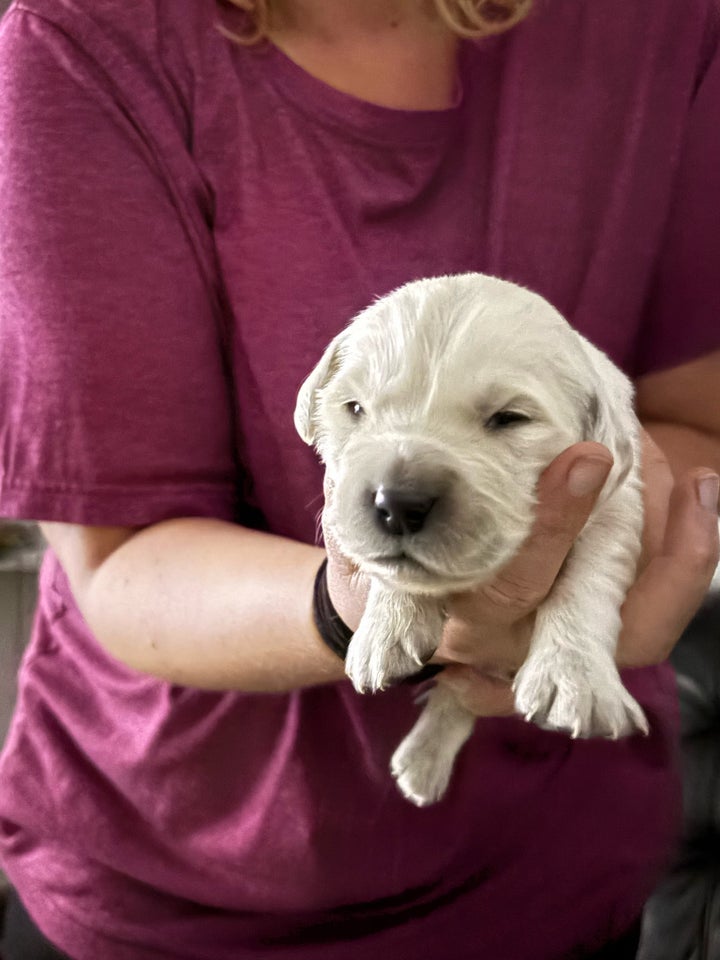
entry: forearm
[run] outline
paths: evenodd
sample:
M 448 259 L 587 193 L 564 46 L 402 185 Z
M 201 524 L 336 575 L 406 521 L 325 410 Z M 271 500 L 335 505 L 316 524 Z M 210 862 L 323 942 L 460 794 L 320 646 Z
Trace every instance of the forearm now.
M 720 406 L 718 402 L 718 386 L 720 382 L 720 351 L 716 351 L 677 367 L 644 375 L 636 381 L 636 401 L 639 417 L 649 434 L 665 455 L 676 480 L 695 467 L 706 467 L 720 474 Z
M 643 422 L 643 426 L 665 455 L 676 479 L 693 467 L 705 466 L 720 474 L 720 437 L 712 433 L 676 423 L 648 420 Z
M 81 611 L 100 642 L 113 655 L 131 667 L 175 683 L 206 688 L 254 691 L 282 691 L 341 679 L 344 675 L 342 662 L 322 644 L 312 624 L 312 591 L 315 573 L 325 554 L 321 549 L 215 520 L 194 518 L 166 521 L 132 534 L 85 576 L 69 576 Z

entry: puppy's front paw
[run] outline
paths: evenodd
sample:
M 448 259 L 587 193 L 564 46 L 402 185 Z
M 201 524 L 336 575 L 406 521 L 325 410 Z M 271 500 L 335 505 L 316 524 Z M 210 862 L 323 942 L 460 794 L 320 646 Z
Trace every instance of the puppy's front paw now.
M 431 657 L 438 645 L 442 634 L 443 614 L 439 604 L 407 596 L 396 596 L 381 593 L 367 609 L 350 643 L 346 660 L 346 672 L 359 692 L 380 690 L 398 680 L 416 673 Z
M 525 718 L 546 729 L 568 732 L 575 738 L 600 737 L 617 738 L 627 736 L 639 731 L 648 734 L 648 724 L 642 709 L 624 687 L 612 660 L 608 657 L 606 662 L 585 658 L 575 651 L 560 651 L 556 648 L 531 654 L 517 675 L 514 686 L 516 707 Z
M 381 631 L 374 632 L 363 621 L 350 642 L 345 664 L 346 673 L 359 693 L 372 692 L 384 689 L 395 681 L 416 673 L 424 664 L 422 650 L 408 649 L 400 642 Z M 431 656 L 435 648 L 434 644 L 432 648 L 427 654 L 427 659 Z

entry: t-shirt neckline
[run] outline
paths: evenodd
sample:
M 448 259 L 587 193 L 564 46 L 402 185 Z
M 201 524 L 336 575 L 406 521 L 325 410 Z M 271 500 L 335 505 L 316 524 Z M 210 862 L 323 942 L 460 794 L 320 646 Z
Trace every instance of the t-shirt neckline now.
M 451 105 L 442 109 L 415 110 L 389 107 L 373 103 L 339 90 L 305 70 L 283 51 L 269 41 L 257 49 L 267 69 L 269 79 L 287 101 L 310 116 L 323 122 L 341 128 L 347 134 L 354 134 L 362 139 L 389 144 L 431 143 L 445 137 L 459 117 L 464 98 L 463 65 L 466 44 L 461 44 L 458 60 L 455 94 Z

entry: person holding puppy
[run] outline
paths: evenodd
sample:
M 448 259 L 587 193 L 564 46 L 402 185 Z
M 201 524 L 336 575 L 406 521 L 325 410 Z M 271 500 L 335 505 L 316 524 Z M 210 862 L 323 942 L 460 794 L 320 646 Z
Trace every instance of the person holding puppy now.
M 502 2 L 395 0 L 172 0 L 23 0 L 12 5 L 0 30 L 0 406 L 0 513 L 39 520 L 49 542 L 33 638 L 22 668 L 18 706 L 0 764 L 0 859 L 15 889 L 5 931 L 4 959 L 56 956 L 84 960 L 184 960 L 426 958 L 529 960 L 634 955 L 639 914 L 671 851 L 677 826 L 676 709 L 672 673 L 663 662 L 702 599 L 716 563 L 720 423 L 714 396 L 720 364 L 717 206 L 720 144 L 714 109 L 720 89 L 716 0 L 642 0 Z M 391 752 L 418 715 L 411 684 L 368 697 L 356 694 L 313 624 L 313 583 L 327 554 L 329 597 L 350 630 L 360 622 L 365 586 L 337 550 L 316 546 L 316 516 L 322 505 L 322 470 L 292 428 L 296 389 L 330 340 L 360 308 L 407 280 L 471 269 L 507 278 L 541 293 L 636 381 L 638 413 L 646 427 L 644 556 L 625 605 L 618 663 L 650 723 L 649 737 L 577 741 L 513 717 L 511 677 L 524 660 L 534 612 L 551 587 L 611 468 L 609 451 L 590 442 L 566 449 L 541 475 L 533 533 L 513 561 L 485 588 L 453 598 L 437 659 L 447 665 L 440 676 L 482 720 L 463 751 L 444 801 L 418 810 L 398 794 L 387 767 Z

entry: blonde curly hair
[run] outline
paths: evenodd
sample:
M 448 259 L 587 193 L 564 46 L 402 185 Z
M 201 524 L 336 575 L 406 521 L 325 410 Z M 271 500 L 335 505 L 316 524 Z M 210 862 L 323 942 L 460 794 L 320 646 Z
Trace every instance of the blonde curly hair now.
M 479 38 L 508 29 L 524 18 L 534 0 L 430 0 L 438 16 L 458 35 L 465 38 Z M 235 35 L 235 39 L 248 44 L 255 43 L 266 38 L 270 30 L 272 11 L 272 0 L 225 0 L 248 14 L 248 29 L 240 35 Z

